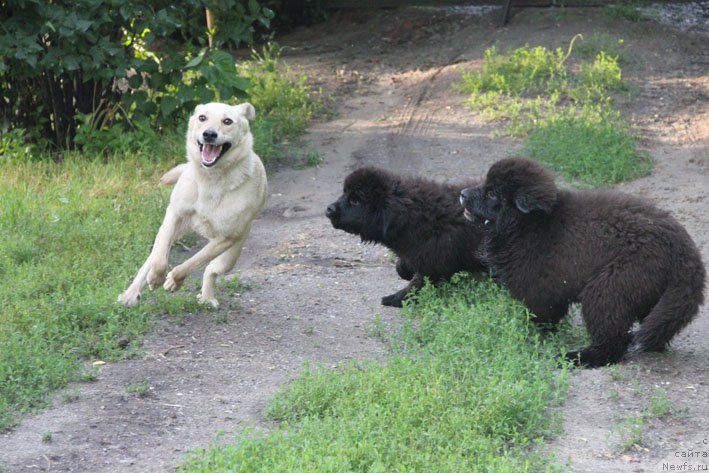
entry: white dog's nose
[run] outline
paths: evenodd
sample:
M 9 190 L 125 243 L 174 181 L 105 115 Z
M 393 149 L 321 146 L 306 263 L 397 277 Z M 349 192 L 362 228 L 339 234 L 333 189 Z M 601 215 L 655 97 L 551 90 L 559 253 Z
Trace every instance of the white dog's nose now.
M 202 134 L 205 141 L 206 142 L 212 142 L 216 140 L 218 136 L 218 132 L 211 128 L 206 129 Z

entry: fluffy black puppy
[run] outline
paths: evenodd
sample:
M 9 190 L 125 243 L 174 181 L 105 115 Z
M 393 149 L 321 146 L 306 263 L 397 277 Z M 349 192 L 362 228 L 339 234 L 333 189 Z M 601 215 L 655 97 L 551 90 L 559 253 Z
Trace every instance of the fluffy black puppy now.
M 541 323 L 557 323 L 565 315 L 570 304 L 580 301 L 583 320 L 591 336 L 591 345 L 580 351 L 567 354 L 569 359 L 591 368 L 620 361 L 630 346 L 636 351 L 663 351 L 671 339 L 696 316 L 703 299 L 705 272 L 699 251 L 683 227 L 666 212 L 636 197 L 615 192 L 557 190 L 552 174 L 537 162 L 513 158 L 497 162 L 490 169 L 482 186 L 462 190 L 461 197 L 467 219 L 483 222 L 486 235 L 483 251 L 485 260 L 498 280 L 509 288 L 512 296 L 524 302 Z M 629 333 L 635 321 L 642 323 L 636 333 Z
M 484 268 L 475 255 L 482 236 L 481 229 L 465 219 L 458 201 L 460 190 L 467 186 L 441 184 L 430 180 L 397 176 L 382 169 L 371 167 L 357 169 L 345 178 L 343 196 L 327 207 L 326 214 L 335 228 L 360 236 L 362 241 L 384 244 L 398 256 L 396 268 L 400 277 L 410 281 L 407 287 L 382 299 L 382 305 L 401 307 L 403 300 L 411 290 L 421 288 L 426 276 L 434 282 L 447 279 L 458 271 L 477 271 Z

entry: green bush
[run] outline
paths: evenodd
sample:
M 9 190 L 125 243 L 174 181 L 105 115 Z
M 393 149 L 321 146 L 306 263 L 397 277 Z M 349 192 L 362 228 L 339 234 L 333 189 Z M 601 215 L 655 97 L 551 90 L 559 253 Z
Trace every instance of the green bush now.
M 182 113 L 200 102 L 243 96 L 249 82 L 237 75 L 233 58 L 226 52 L 205 47 L 210 33 L 217 47 L 252 43 L 255 23 L 267 27 L 274 13 L 255 0 L 184 0 L 177 2 L 163 0 L 149 3 L 125 2 L 117 0 L 60 0 L 48 3 L 42 0 L 27 0 L 4 5 L 0 10 L 0 119 L 0 127 L 24 128 L 32 139 L 43 138 L 58 148 L 74 148 L 78 126 L 101 131 L 117 123 L 129 130 L 137 122 L 149 121 L 154 127 L 173 126 Z M 220 22 L 215 31 L 208 31 L 204 25 L 204 10 L 208 5 Z

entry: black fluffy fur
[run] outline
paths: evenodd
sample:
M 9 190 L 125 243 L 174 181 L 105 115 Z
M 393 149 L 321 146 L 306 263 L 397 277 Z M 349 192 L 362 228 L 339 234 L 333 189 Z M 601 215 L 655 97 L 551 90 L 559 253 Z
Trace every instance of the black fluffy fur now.
M 483 252 L 494 276 L 510 290 L 512 296 L 523 301 L 536 316 L 538 322 L 556 324 L 566 313 L 571 303 L 580 302 L 583 319 L 591 337 L 591 345 L 578 352 L 569 353 L 568 358 L 589 368 L 619 362 L 630 346 L 636 351 L 663 351 L 673 337 L 695 317 L 703 300 L 705 272 L 699 251 L 686 231 L 670 214 L 634 196 L 608 191 L 574 191 L 558 190 L 549 171 L 535 161 L 513 158 L 500 161 L 492 166 L 483 185 L 463 191 L 460 196 L 468 218 L 482 222 L 487 236 Z M 636 333 L 629 332 L 635 321 L 641 322 Z
M 327 207 L 326 214 L 335 228 L 360 236 L 362 241 L 383 244 L 398 256 L 396 267 L 399 276 L 410 282 L 405 288 L 382 299 L 382 305 L 400 307 L 410 291 L 422 287 L 425 276 L 434 282 L 447 279 L 459 271 L 478 271 L 484 268 L 475 255 L 482 236 L 481 229 L 465 219 L 458 200 L 460 192 L 466 185 L 447 185 L 424 179 L 398 176 L 379 168 L 366 167 L 356 170 L 346 177 L 343 195 Z

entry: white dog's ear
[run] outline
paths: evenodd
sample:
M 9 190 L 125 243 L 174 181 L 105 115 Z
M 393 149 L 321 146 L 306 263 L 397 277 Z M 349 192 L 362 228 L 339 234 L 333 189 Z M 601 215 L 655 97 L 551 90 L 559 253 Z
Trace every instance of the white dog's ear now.
M 234 109 L 239 113 L 243 115 L 248 121 L 253 121 L 255 117 L 255 108 L 249 102 L 245 102 L 238 105 L 234 106 Z

